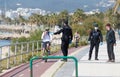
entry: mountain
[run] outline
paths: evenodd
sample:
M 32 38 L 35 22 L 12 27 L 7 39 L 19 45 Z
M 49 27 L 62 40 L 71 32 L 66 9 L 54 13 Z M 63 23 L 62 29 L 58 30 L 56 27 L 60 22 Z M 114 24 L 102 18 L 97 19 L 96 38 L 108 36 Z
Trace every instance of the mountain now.
M 0 0 L 0 9 L 2 9 L 2 11 L 5 7 L 6 4 L 6 8 L 7 10 L 11 9 L 15 9 L 14 10 L 19 7 L 26 8 L 38 8 L 43 9 L 49 11 L 56 12 L 54 11 L 69 10 L 67 11 L 71 12 L 79 8 L 84 10 L 85 11 L 90 11 L 94 9 L 99 9 L 101 11 L 105 11 L 105 10 L 110 8 L 112 7 L 114 3 L 113 2 L 109 2 L 109 0 Z

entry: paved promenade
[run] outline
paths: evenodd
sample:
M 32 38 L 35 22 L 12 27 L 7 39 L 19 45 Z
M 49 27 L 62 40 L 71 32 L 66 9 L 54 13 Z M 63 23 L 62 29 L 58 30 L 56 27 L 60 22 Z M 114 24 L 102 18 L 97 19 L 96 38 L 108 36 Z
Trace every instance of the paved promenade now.
M 94 60 L 94 53 L 93 51 L 93 56 L 91 61 L 88 61 L 88 56 L 89 46 L 87 46 L 80 48 L 82 47 L 75 49 L 77 48 L 73 48 L 69 49 L 69 55 L 71 56 L 75 56 L 78 60 L 79 61 L 78 65 L 80 66 L 78 66 L 79 72 L 78 70 L 79 74 L 79 77 L 120 77 L 120 41 L 117 41 L 117 46 L 115 46 L 115 48 L 116 62 L 114 63 L 109 63 L 105 62 L 108 60 L 106 44 L 105 42 L 104 44 L 100 46 L 99 55 L 99 61 Z M 75 77 L 75 69 L 74 64 L 75 64 L 73 60 L 68 60 L 68 62 L 62 62 L 59 60 L 50 60 L 46 63 L 43 62 L 45 61 L 39 60 L 38 60 L 32 64 L 35 64 L 33 65 L 34 69 L 33 74 L 34 72 L 34 77 Z M 12 70 L 1 75 L 0 76 L 1 77 L 30 77 L 30 74 L 29 63 L 25 64 L 22 65 L 24 66 L 21 66 Z M 61 52 L 59 52 L 57 53 L 52 55 L 52 56 L 57 55 L 55 56 L 61 55 Z
M 115 50 L 113 51 L 115 51 L 116 61 L 117 62 L 113 63 L 108 62 L 110 63 L 107 62 L 108 58 L 107 53 L 106 43 L 104 43 L 104 44 L 100 46 L 99 53 L 99 61 L 96 61 L 94 58 L 94 53 L 93 51 L 93 56 L 91 61 L 88 61 L 88 55 L 89 47 L 86 47 L 82 48 L 77 52 L 76 53 L 74 56 L 78 59 L 79 63 L 78 65 L 80 66 L 78 66 L 79 72 L 79 77 L 120 77 L 120 41 L 117 41 L 117 46 L 115 46 Z M 54 77 L 74 77 L 75 75 L 75 73 L 74 62 L 70 60 L 64 64 L 55 74 Z

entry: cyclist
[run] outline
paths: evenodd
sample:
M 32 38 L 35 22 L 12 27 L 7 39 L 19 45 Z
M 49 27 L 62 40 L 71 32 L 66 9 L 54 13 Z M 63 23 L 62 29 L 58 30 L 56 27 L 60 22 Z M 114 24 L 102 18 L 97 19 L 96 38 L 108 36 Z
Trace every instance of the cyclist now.
M 50 43 L 52 39 L 52 37 L 49 31 L 49 28 L 46 28 L 44 32 L 42 34 L 41 38 L 42 40 L 44 53 L 47 53 L 45 54 L 50 55 Z

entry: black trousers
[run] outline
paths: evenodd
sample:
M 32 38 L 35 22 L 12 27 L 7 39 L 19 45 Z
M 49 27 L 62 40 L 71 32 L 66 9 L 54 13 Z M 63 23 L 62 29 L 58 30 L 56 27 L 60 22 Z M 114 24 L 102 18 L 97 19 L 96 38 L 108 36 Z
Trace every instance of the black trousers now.
M 98 53 L 99 47 L 99 43 L 91 43 L 90 46 L 89 55 L 89 59 L 91 59 L 93 50 L 95 46 L 95 59 L 98 59 Z
M 107 43 L 107 48 L 108 56 L 109 60 L 115 60 L 114 49 L 114 45 L 111 43 Z
M 69 43 L 68 41 L 62 41 L 61 48 L 63 55 L 66 56 L 68 55 L 68 51 Z

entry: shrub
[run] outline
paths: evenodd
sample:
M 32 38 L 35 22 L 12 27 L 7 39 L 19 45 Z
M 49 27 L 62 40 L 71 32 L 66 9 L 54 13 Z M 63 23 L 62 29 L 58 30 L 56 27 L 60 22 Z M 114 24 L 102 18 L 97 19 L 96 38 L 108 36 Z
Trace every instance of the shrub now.
M 84 46 L 88 44 L 87 41 L 80 41 L 79 45 L 82 46 Z

